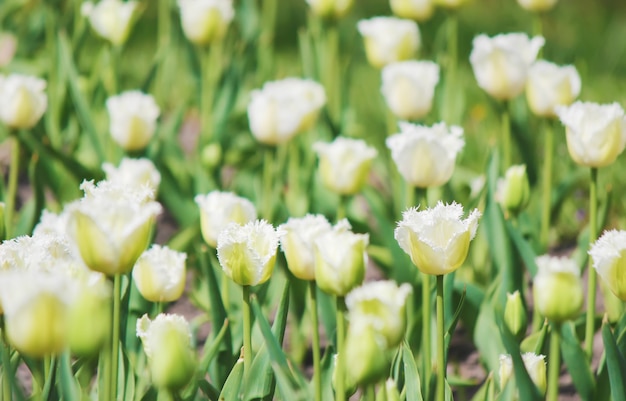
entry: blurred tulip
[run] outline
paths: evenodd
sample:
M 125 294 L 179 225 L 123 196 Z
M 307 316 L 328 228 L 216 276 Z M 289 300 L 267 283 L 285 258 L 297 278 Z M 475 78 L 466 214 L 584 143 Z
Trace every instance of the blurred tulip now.
M 571 157 L 578 165 L 597 168 L 612 164 L 623 150 L 626 145 L 626 119 L 623 108 L 617 103 L 600 105 L 600 104 L 579 101 L 568 107 L 562 106 L 556 108 L 556 113 L 566 129 L 567 146 Z
M 451 273 L 460 267 L 467 257 L 470 242 L 475 236 L 481 213 L 475 208 L 466 219 L 462 221 L 463 207 L 458 203 L 446 204 L 439 202 L 434 208 L 418 211 L 416 207 L 409 209 L 403 213 L 403 220 L 399 222 L 394 235 L 400 246 L 410 257 L 415 266 L 424 274 L 441 275 Z
M 110 283 L 102 276 L 98 277 L 92 276 L 87 280 L 83 280 L 77 293 L 74 302 L 70 305 L 68 315 L 68 341 L 70 349 L 76 356 L 91 356 L 97 354 L 107 343 L 111 330 L 111 299 L 112 293 Z
M 524 209 L 528 204 L 530 200 L 530 187 L 525 165 L 516 165 L 508 168 L 503 179 L 499 179 L 497 184 L 496 199 L 505 211 L 512 213 L 516 215 Z
M 319 159 L 319 170 L 322 181 L 327 188 L 341 195 L 351 195 L 356 193 L 360 190 L 367 180 L 370 170 L 372 160 L 376 157 L 377 153 L 376 149 L 367 145 L 365 141 L 361 140 L 342 137 L 338 137 L 331 143 L 318 142 L 314 143 L 313 148 L 318 155 Z
M 107 180 L 119 183 L 122 186 L 131 188 L 142 187 L 147 187 L 152 191 L 154 200 L 158 192 L 158 188 L 161 181 L 161 176 L 152 161 L 146 158 L 134 159 L 124 157 L 117 168 L 112 164 L 108 163 L 104 163 L 102 167 L 106 175 Z
M 538 12 L 544 12 L 549 10 L 553 8 L 558 0 L 517 0 L 521 7 L 529 11 Z
M 580 93 L 581 86 L 581 82 L 579 74 L 574 66 L 561 66 L 542 60 L 538 60 L 530 67 L 526 88 L 526 92 L 528 103 L 534 114 L 544 117 L 556 117 L 555 107 L 559 106 L 566 106 L 572 103 Z
M 393 13 L 400 18 L 416 20 L 420 22 L 428 20 L 434 14 L 434 4 L 433 0 L 390 0 L 390 6 Z
M 589 252 L 593 262 L 593 266 L 604 282 L 611 290 L 615 295 L 623 301 L 626 301 L 626 231 L 611 230 L 604 233 L 592 246 Z
M 346 388 L 375 384 L 388 376 L 391 363 L 392 355 L 385 343 L 383 336 L 376 331 L 373 326 L 356 324 L 351 323 L 348 329 L 345 341 L 345 359 L 349 364 L 349 368 L 345 370 Z
M 126 2 L 119 0 L 102 0 L 98 3 L 86 2 L 82 4 L 81 9 L 82 15 L 88 18 L 93 28 L 98 35 L 117 46 L 123 45 L 127 40 L 139 7 L 139 3 L 135 1 L 130 1 Z
M 206 45 L 221 40 L 225 35 L 229 26 L 235 15 L 232 0 L 178 0 L 178 4 L 181 12 L 181 19 L 183 31 L 186 37 L 193 43 L 200 45 Z
M 200 210 L 200 220 L 202 236 L 206 243 L 216 249 L 219 233 L 231 223 L 245 224 L 257 219 L 257 213 L 253 204 L 247 199 L 228 192 L 213 191 L 205 195 L 196 195 L 195 201 Z
M 504 315 L 504 320 L 507 327 L 511 333 L 519 339 L 523 337 L 526 331 L 527 319 L 527 314 L 519 291 L 516 290 L 514 293 L 507 293 L 507 300 L 505 304 Z
M 381 385 L 376 395 L 375 401 L 400 401 L 401 397 L 399 392 L 397 383 L 391 378 L 386 380 L 385 385 Z
M 178 300 L 181 296 L 185 287 L 186 275 L 186 265 L 185 263 L 187 255 L 159 245 L 153 245 L 151 248 L 143 253 L 136 262 L 132 272 L 133 279 L 141 295 L 147 300 L 153 302 L 172 302 Z
M 499 100 L 509 100 L 522 93 L 526 84 L 528 72 L 544 42 L 543 37 L 537 36 L 531 39 L 525 34 L 521 33 L 500 34 L 491 38 L 485 35 L 480 35 L 474 38 L 472 51 L 470 55 L 470 61 L 479 86 L 490 95 Z
M 545 356 L 532 353 L 531 352 L 522 354 L 522 358 L 525 368 L 533 382 L 542 394 L 545 394 L 547 386 Z M 503 390 L 507 383 L 513 375 L 513 363 L 511 355 L 500 355 L 500 366 L 499 370 L 500 386 L 501 391 Z
M 448 127 L 445 123 L 438 123 L 431 127 L 411 124 L 399 122 L 401 132 L 386 139 L 386 145 L 391 151 L 392 157 L 401 175 L 408 184 L 421 188 L 425 188 L 442 185 L 449 181 L 453 173 L 457 156 L 464 146 L 463 129 L 457 126 Z
M 376 68 L 381 68 L 390 63 L 409 59 L 414 57 L 420 46 L 420 35 L 418 26 L 414 21 L 390 17 L 375 17 L 367 20 L 362 20 L 358 22 L 358 29 L 364 40 L 366 55 L 370 64 Z
M 280 235 L 278 231 L 270 224 L 264 220 L 256 220 L 243 225 L 232 223 L 222 230 L 218 237 L 217 246 L 217 253 L 220 264 L 226 275 L 239 285 L 246 286 L 252 286 L 262 284 L 268 280 L 273 272 Z
M 550 320 L 558 323 L 573 319 L 577 317 L 583 304 L 583 289 L 578 267 L 574 261 L 566 257 L 556 257 L 546 255 L 536 258 L 538 270 L 534 280 L 533 291 L 534 302 L 540 314 Z
M 285 255 L 287 262 L 287 266 L 294 276 L 302 280 L 315 280 L 315 264 L 314 243 L 315 239 L 327 232 L 331 231 L 332 227 L 326 218 L 321 215 L 310 215 L 300 218 L 289 218 L 287 222 L 279 227 L 279 231 L 284 232 L 280 239 L 281 247 Z
M 144 149 L 148 144 L 155 132 L 156 128 L 156 121 L 160 115 L 160 110 L 153 97 L 150 95 L 135 90 L 125 92 L 119 95 L 108 98 L 106 102 L 106 106 L 110 120 L 110 132 L 114 141 L 127 151 L 136 151 Z
M 408 120 L 414 120 L 422 118 L 430 112 L 432 107 L 435 87 L 439 80 L 439 66 L 433 62 L 425 61 L 406 61 L 389 64 L 382 69 L 382 84 L 381 91 L 388 106 L 395 116 L 401 119 Z
M 318 15 L 325 18 L 333 18 L 337 19 L 343 17 L 351 8 L 355 0 L 306 0 L 314 14 Z
M 0 74 L 0 120 L 8 127 L 14 129 L 27 129 L 31 128 L 40 120 L 47 108 L 46 81 L 35 77 L 17 74 L 13 74 L 6 76 Z
M 270 145 L 275 145 L 287 142 L 298 133 L 308 130 L 314 125 L 319 112 L 326 102 L 326 97 L 323 86 L 311 80 L 292 78 L 287 78 L 282 80 L 265 83 L 262 89 L 252 91 L 251 98 L 247 111 L 251 132 L 259 142 Z

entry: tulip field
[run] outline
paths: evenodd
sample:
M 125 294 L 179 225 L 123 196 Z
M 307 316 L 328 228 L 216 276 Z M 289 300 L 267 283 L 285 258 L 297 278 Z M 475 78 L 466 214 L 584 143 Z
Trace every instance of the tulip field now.
M 0 0 L 0 324 L 0 401 L 309 401 L 530 401 L 541 400 L 626 401 L 626 121 L 626 2 L 614 0 Z

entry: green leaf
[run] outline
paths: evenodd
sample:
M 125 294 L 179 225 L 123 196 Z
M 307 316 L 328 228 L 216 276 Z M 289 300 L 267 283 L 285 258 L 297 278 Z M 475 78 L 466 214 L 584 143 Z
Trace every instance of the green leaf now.
M 560 335 L 562 339 L 561 344 L 561 348 L 563 359 L 572 378 L 573 383 L 582 399 L 583 400 L 594 400 L 593 396 L 595 389 L 595 385 L 592 371 L 585 352 L 580 346 L 580 342 L 576 335 L 572 321 L 561 325 Z
M 234 401 L 241 400 L 240 393 L 242 389 L 243 375 L 244 372 L 243 367 L 243 358 L 240 358 L 235 364 L 233 368 L 228 376 L 222 389 L 219 395 L 219 401 Z
M 522 235 L 511 223 L 510 221 L 505 221 L 507 231 L 515 246 L 518 253 L 522 259 L 532 278 L 536 275 L 537 271 L 537 266 L 535 260 L 537 256 L 535 252 L 530 244 Z
M 402 358 L 404 369 L 405 380 L 406 398 L 407 401 L 423 401 L 421 390 L 421 383 L 414 357 L 406 341 L 402 342 Z
M 623 355 L 619 352 L 615 339 L 607 322 L 602 327 L 602 336 L 605 348 L 605 352 L 608 368 L 608 372 L 611 389 L 611 394 L 613 401 L 626 401 L 626 388 L 624 379 L 626 376 L 626 360 Z
M 466 292 L 464 288 L 461 294 L 456 310 L 453 316 L 448 325 L 447 329 L 445 333 L 445 342 L 446 350 L 448 349 L 451 339 L 456 327 L 462 312 L 466 296 Z
M 548 325 L 546 320 L 540 330 L 532 334 L 524 339 L 521 344 L 520 348 L 522 352 L 532 352 L 536 354 L 541 354 L 544 347 L 546 337 L 548 330 Z
M 65 352 L 59 356 L 58 370 L 59 380 L 57 384 L 60 397 L 64 400 L 80 400 L 80 388 L 77 381 L 73 375 L 69 352 Z
M 204 395 L 210 400 L 213 401 L 217 401 L 219 400 L 220 392 L 210 383 L 205 379 L 202 379 L 199 383 L 199 387 Z
M 479 389 L 472 398 L 471 401 L 494 401 L 495 397 L 495 389 L 496 385 L 493 374 L 490 374 L 487 378 L 485 382 Z
M 332 378 L 334 369 L 334 349 L 331 343 L 326 348 L 326 349 L 320 363 L 320 367 L 322 374 L 322 400 L 334 400 L 334 394 L 332 382 Z

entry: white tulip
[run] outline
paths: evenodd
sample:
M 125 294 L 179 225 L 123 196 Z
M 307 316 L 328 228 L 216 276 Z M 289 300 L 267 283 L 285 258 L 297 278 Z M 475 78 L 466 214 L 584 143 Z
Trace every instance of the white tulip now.
M 604 233 L 592 246 L 589 252 L 593 262 L 593 266 L 599 275 L 615 295 L 622 300 L 626 300 L 626 231 L 611 230 Z
M 110 120 L 110 132 L 114 141 L 127 151 L 135 151 L 140 150 L 146 147 L 153 136 L 156 129 L 156 122 L 160 114 L 160 110 L 152 96 L 135 90 L 136 91 L 128 91 L 116 96 L 111 97 L 107 99 L 106 105 Z
M 139 258 L 135 264 L 132 273 L 133 280 L 142 296 L 146 299 L 152 302 L 172 302 L 180 298 L 184 290 L 186 278 L 186 267 L 185 263 L 187 255 L 159 245 L 153 245 L 150 249 L 145 251 Z
M 118 167 L 110 163 L 104 163 L 102 168 L 106 174 L 106 180 L 117 182 L 122 186 L 133 188 L 145 186 L 150 189 L 154 196 L 156 197 L 161 179 L 161 175 L 151 160 L 144 158 L 137 159 L 123 158 Z
M 181 12 L 181 19 L 183 31 L 186 36 L 191 42 L 202 45 L 208 44 L 222 39 L 235 15 L 232 0 L 178 0 L 178 4 Z
M 393 13 L 400 18 L 412 19 L 418 21 L 424 21 L 429 19 L 433 14 L 435 9 L 433 0 L 390 0 L 390 6 Z
M 195 201 L 200 210 L 200 220 L 202 236 L 207 244 L 216 249 L 218 237 L 222 230 L 231 223 L 245 224 L 257 219 L 257 213 L 253 204 L 247 199 L 228 192 L 213 191 L 205 195 L 196 195 Z
M 388 106 L 395 116 L 401 119 L 408 120 L 414 120 L 422 118 L 430 112 L 433 102 L 435 87 L 439 80 L 439 66 L 435 63 L 427 61 L 406 61 L 389 64 L 382 69 L 382 84 L 381 91 Z
M 314 13 L 320 16 L 327 18 L 340 18 L 346 14 L 352 6 L 355 0 L 305 0 L 309 5 Z
M 533 382 L 538 388 L 542 394 L 545 394 L 547 388 L 545 355 L 540 355 L 528 352 L 521 355 L 524 365 L 524 366 Z M 511 355 L 502 354 L 499 359 L 500 363 L 499 371 L 500 389 L 503 390 L 506 384 L 513 375 L 513 361 Z
M 103 0 L 96 4 L 86 2 L 82 4 L 81 9 L 82 15 L 88 18 L 93 28 L 98 35 L 114 44 L 119 46 L 126 42 L 132 27 L 133 21 L 140 4 L 136 1 L 130 1 L 126 2 L 119 0 Z
M 19 129 L 26 129 L 31 128 L 40 120 L 47 108 L 46 81 L 35 77 L 17 74 L 13 74 L 6 76 L 0 75 L 0 120 L 10 128 Z
M 545 117 L 556 117 L 555 108 L 558 106 L 568 105 L 572 103 L 580 93 L 581 87 L 581 80 L 579 74 L 574 66 L 561 66 L 542 60 L 538 60 L 531 66 L 526 87 L 527 100 L 532 111 L 537 115 Z
M 357 26 L 360 33 L 364 40 L 367 59 L 371 65 L 377 68 L 381 68 L 390 63 L 409 59 L 413 57 L 420 47 L 421 41 L 418 26 L 415 21 L 390 17 L 374 17 L 374 18 L 359 21 Z
M 533 298 L 538 311 L 543 316 L 554 322 L 561 322 L 574 319 L 576 318 L 583 304 L 584 299 L 582 282 L 580 278 L 580 271 L 575 261 L 566 257 L 559 257 L 544 255 L 536 258 L 536 263 L 538 267 L 538 271 L 534 279 L 533 288 Z

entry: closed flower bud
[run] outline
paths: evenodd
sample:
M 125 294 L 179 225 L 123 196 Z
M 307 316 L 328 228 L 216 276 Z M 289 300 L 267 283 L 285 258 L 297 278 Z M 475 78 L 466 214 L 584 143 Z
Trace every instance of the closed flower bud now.
M 114 141 L 126 151 L 138 151 L 144 149 L 152 138 L 156 129 L 156 121 L 160 114 L 160 110 L 153 97 L 138 91 L 128 91 L 119 95 L 107 98 L 106 105 L 110 120 L 110 132 Z
M 602 167 L 612 164 L 623 150 L 626 145 L 626 119 L 623 108 L 617 103 L 600 105 L 600 104 L 579 101 L 568 107 L 556 107 L 556 113 L 566 129 L 567 146 L 571 157 L 577 164 L 588 167 Z
M 445 123 L 438 123 L 431 127 L 404 123 L 399 123 L 401 132 L 386 139 L 386 145 L 391 151 L 392 157 L 400 173 L 406 182 L 414 187 L 425 188 L 442 185 L 448 182 L 453 173 L 457 156 L 464 146 L 463 129 L 457 126 L 448 127 Z
M 504 315 L 504 320 L 507 327 L 512 334 L 521 340 L 526 331 L 527 319 L 527 314 L 522 301 L 519 291 L 515 291 L 514 293 L 507 293 L 507 300 L 505 304 Z
M 202 163 L 206 168 L 210 170 L 214 170 L 221 165 L 223 155 L 222 152 L 222 148 L 219 143 L 212 143 L 207 145 L 202 149 L 201 158 Z
M 146 187 L 152 192 L 154 197 L 156 197 L 161 179 L 161 175 L 151 160 L 144 158 L 137 159 L 123 158 L 118 167 L 108 163 L 104 163 L 102 168 L 106 174 L 106 179 L 110 181 L 116 182 L 123 186 L 131 188 L 142 187 Z
M 319 165 L 319 171 L 323 184 L 328 188 L 334 192 L 341 195 L 351 195 L 357 193 L 365 183 L 369 175 L 371 162 L 376 157 L 377 153 L 376 149 L 367 145 L 365 141 L 361 140 L 342 137 L 337 137 L 332 143 L 316 142 L 313 146 L 314 151 L 318 154 L 320 160 Z
M 359 326 L 371 326 L 384 339 L 385 347 L 389 349 L 398 346 L 403 340 L 407 325 L 406 318 L 406 301 L 412 290 L 411 286 L 405 283 L 399 286 L 394 281 L 378 281 L 367 283 L 351 291 L 346 297 L 346 302 L 350 323 Z
M 416 207 L 403 212 L 403 220 L 399 222 L 394 235 L 400 246 L 411 258 L 416 267 L 424 274 L 441 275 L 453 272 L 461 266 L 467 257 L 470 242 L 475 236 L 481 213 L 475 208 L 466 219 L 462 221 L 463 208 L 460 204 L 454 203 L 447 205 L 440 202 L 434 208 L 418 211 Z
M 270 145 L 285 143 L 299 133 L 310 129 L 316 121 L 319 112 L 326 102 L 326 97 L 324 89 L 321 85 L 311 80 L 295 78 L 287 78 L 282 80 L 265 83 L 262 89 L 252 91 L 251 98 L 247 111 L 251 131 L 253 135 L 259 142 Z
M 273 272 L 279 241 L 280 233 L 270 224 L 264 220 L 257 220 L 243 225 L 231 223 L 219 234 L 217 244 L 217 253 L 220 264 L 225 274 L 237 284 L 244 286 L 252 286 L 262 284 L 268 280 Z
M 579 74 L 574 66 L 561 66 L 542 60 L 538 60 L 530 67 L 526 89 L 526 95 L 530 108 L 536 115 L 546 117 L 556 117 L 555 107 L 559 106 L 566 106 L 571 104 L 579 94 L 581 89 L 581 82 Z
M 470 1 L 471 0 L 434 0 L 435 4 L 442 7 L 449 9 L 456 9 L 462 6 Z
M 97 354 L 107 342 L 108 337 L 111 332 L 111 289 L 109 283 L 102 277 L 91 276 L 88 280 L 84 280 L 81 284 L 75 300 L 69 307 L 68 324 L 68 339 L 70 350 L 75 354 L 81 356 L 89 356 Z
M 504 179 L 500 179 L 497 186 L 496 199 L 505 211 L 509 212 L 516 215 L 520 212 L 527 206 L 530 199 L 530 188 L 525 165 L 516 165 L 508 168 L 505 175 Z
M 98 35 L 115 45 L 122 45 L 126 42 L 133 24 L 139 7 L 139 3 L 135 1 L 130 1 L 126 2 L 119 0 L 102 0 L 96 5 L 90 2 L 83 3 L 81 9 L 82 14 L 89 19 L 91 25 Z
M 381 91 L 388 106 L 395 116 L 401 119 L 408 120 L 414 120 L 422 118 L 429 113 L 432 107 L 435 87 L 439 80 L 439 66 L 433 62 L 425 61 L 406 61 L 389 64 L 382 69 L 382 86 Z
M 583 289 L 578 267 L 574 261 L 565 257 L 554 257 L 545 255 L 537 258 L 536 261 L 538 268 L 538 272 L 534 280 L 533 291 L 534 301 L 538 311 L 543 316 L 554 322 L 562 322 L 576 318 L 578 315 L 583 303 Z
M 152 192 L 145 188 L 125 188 L 108 181 L 100 181 L 96 187 L 91 180 L 80 185 L 85 192 L 84 197 L 68 206 L 68 234 L 76 245 L 84 262 L 90 269 L 109 275 L 124 274 L 130 271 L 138 258 L 149 245 L 156 217 L 161 211 L 161 205 L 152 200 Z
M 232 0 L 178 0 L 178 4 L 181 12 L 181 19 L 183 31 L 186 37 L 193 43 L 200 45 L 206 45 L 220 40 L 224 37 L 231 22 L 235 15 Z
M 522 354 L 522 358 L 524 366 L 533 382 L 537 387 L 541 394 L 545 394 L 547 388 L 546 369 L 545 356 L 532 353 L 531 352 Z M 500 355 L 500 366 L 499 370 L 500 386 L 502 391 L 510 379 L 513 375 L 513 363 L 511 355 Z
M 192 338 L 191 328 L 183 316 L 172 314 L 160 314 L 152 321 L 145 315 L 137 320 L 136 335 L 141 338 L 144 351 L 147 355 L 153 384 L 158 388 L 173 391 L 177 391 L 184 387 L 194 376 L 197 363 Z
M 331 225 L 325 217 L 321 215 L 308 215 L 301 218 L 291 218 L 285 223 L 278 227 L 283 234 L 280 239 L 281 248 L 285 255 L 287 262 L 287 266 L 294 276 L 303 280 L 315 280 L 315 264 L 314 243 L 315 239 L 327 232 L 331 231 Z
M 231 223 L 245 224 L 256 219 L 257 215 L 254 205 L 247 199 L 228 192 L 213 191 L 205 195 L 196 195 L 195 201 L 200 210 L 200 220 L 202 236 L 206 243 L 216 249 L 219 233 Z
M 390 378 L 386 380 L 384 385 L 380 386 L 379 390 L 376 396 L 376 401 L 400 401 L 401 399 L 397 384 L 393 379 Z
M 531 39 L 525 34 L 521 33 L 500 34 L 491 38 L 485 35 L 480 35 L 474 38 L 470 60 L 478 85 L 490 95 L 499 100 L 510 100 L 523 92 L 528 76 L 528 72 L 544 42 L 543 37 L 538 36 Z
M 40 120 L 47 108 L 47 97 L 45 91 L 46 85 L 46 81 L 35 77 L 17 74 L 12 74 L 8 76 L 4 76 L 0 74 L 0 120 L 8 127 L 14 129 L 27 129 L 31 128 Z
M 381 68 L 390 63 L 410 59 L 414 57 L 420 46 L 421 42 L 419 30 L 417 25 L 414 21 L 390 17 L 376 17 L 366 20 L 362 20 L 358 22 L 358 29 L 364 40 L 366 55 L 370 64 L 376 68 Z
M 521 7 L 529 11 L 538 12 L 544 12 L 550 10 L 556 4 L 557 0 L 517 0 Z
M 386 346 L 384 338 L 371 326 L 361 326 L 351 324 L 348 330 L 345 341 L 345 360 L 349 364 L 349 368 L 345 370 L 347 387 L 363 386 L 376 383 L 388 376 L 391 363 L 392 354 Z
M 172 302 L 178 300 L 181 296 L 185 287 L 186 273 L 186 267 L 185 263 L 187 255 L 158 245 L 153 245 L 151 248 L 143 253 L 136 262 L 132 273 L 133 279 L 141 295 L 147 300 L 153 302 Z
M 589 252 L 593 262 L 593 266 L 604 282 L 618 298 L 626 302 L 626 231 L 611 230 L 606 232 L 594 243 Z
M 361 284 L 364 280 L 367 261 L 366 247 L 369 243 L 369 236 L 365 234 L 356 234 L 350 231 L 350 224 L 344 219 L 335 225 L 332 230 L 320 236 L 315 242 L 315 275 L 317 284 L 324 292 L 341 297 L 345 296 L 353 289 Z
M 401 18 L 410 19 L 418 21 L 426 21 L 433 15 L 435 7 L 434 6 L 433 0 L 390 0 L 391 11 L 397 16 Z
M 337 19 L 342 17 L 349 11 L 353 4 L 354 0 L 306 0 L 314 14 L 318 15 L 325 18 L 335 18 Z

